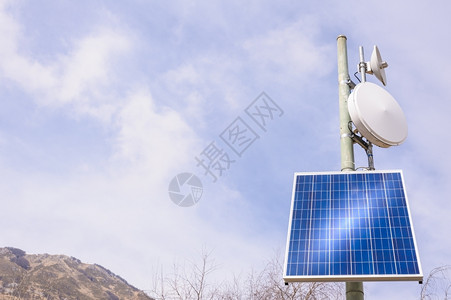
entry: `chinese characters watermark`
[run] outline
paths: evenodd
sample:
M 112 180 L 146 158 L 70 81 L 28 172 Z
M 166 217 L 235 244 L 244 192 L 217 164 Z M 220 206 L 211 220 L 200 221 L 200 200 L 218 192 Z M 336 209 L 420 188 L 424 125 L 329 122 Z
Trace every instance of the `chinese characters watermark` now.
M 254 121 L 262 130 L 266 132 L 266 128 L 269 122 L 273 121 L 275 117 L 281 117 L 284 113 L 282 109 L 270 98 L 263 92 L 260 96 L 255 99 L 245 110 L 246 114 L 251 117 Z
M 237 117 L 220 135 L 220 137 L 229 147 L 232 151 L 233 150 L 240 158 L 244 152 L 260 137 L 241 117 Z
M 270 123 L 284 114 L 283 110 L 266 93 L 262 92 L 259 96 L 244 109 L 244 115 L 236 117 L 237 118 L 218 135 L 225 147 L 223 147 L 213 140 L 194 158 L 196 162 L 196 167 L 201 169 L 202 175 L 210 179 L 214 183 L 230 169 L 233 164 L 237 162 L 250 147 L 260 138 L 260 134 L 265 134 Z M 192 173 L 185 172 L 179 174 L 172 179 L 170 183 L 168 192 L 171 199 L 177 205 L 186 207 L 194 205 L 200 200 L 203 190 L 202 184 L 199 178 Z

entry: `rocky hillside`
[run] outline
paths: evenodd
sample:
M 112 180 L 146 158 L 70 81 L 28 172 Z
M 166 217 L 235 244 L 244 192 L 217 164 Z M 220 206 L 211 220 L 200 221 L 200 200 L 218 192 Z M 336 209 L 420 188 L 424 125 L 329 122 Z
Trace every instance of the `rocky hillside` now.
M 99 265 L 85 264 L 75 258 L 62 255 L 50 255 L 46 254 L 34 255 L 28 255 L 23 250 L 9 247 L 0 249 L 0 300 L 7 299 L 78 299 L 82 300 L 99 299 L 117 300 L 121 299 L 134 300 L 147 300 L 151 299 L 141 291 L 128 284 L 125 280 Z

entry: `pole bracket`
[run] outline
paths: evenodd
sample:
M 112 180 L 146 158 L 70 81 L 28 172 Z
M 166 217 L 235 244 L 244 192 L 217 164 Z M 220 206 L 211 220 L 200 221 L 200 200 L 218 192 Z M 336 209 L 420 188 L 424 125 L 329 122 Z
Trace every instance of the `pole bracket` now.
M 369 141 L 365 141 L 362 136 L 358 135 L 358 132 L 356 128 L 353 132 L 352 127 L 352 120 L 348 125 L 349 131 L 352 133 L 347 135 L 353 140 L 353 142 L 361 146 L 365 151 L 367 155 L 368 159 L 368 169 L 371 170 L 375 170 L 374 163 L 373 150 L 373 146 L 371 142 Z
M 356 84 L 350 79 L 349 74 L 346 79 L 340 81 L 339 84 L 348 85 L 348 86 L 352 91 L 355 88 Z

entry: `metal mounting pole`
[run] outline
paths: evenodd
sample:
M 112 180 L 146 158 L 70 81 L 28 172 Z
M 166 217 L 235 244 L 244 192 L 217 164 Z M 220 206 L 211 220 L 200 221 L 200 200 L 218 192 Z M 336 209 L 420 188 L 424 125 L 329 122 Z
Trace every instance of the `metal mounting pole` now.
M 351 120 L 349 115 L 347 102 L 350 92 L 350 79 L 348 69 L 347 49 L 346 40 L 346 36 L 340 35 L 337 39 L 338 72 L 339 98 L 340 129 L 341 145 L 341 171 L 355 171 L 352 133 L 350 130 L 348 125 Z M 346 282 L 346 300 L 364 300 L 363 282 Z
M 364 51 L 363 46 L 360 46 L 359 49 L 360 62 L 359 63 L 359 71 L 361 75 L 361 83 L 366 82 L 366 73 L 367 69 L 366 64 L 364 58 Z
M 374 163 L 373 152 L 372 147 L 372 143 L 370 142 L 368 142 L 368 145 L 366 151 L 368 159 L 368 169 L 371 170 L 375 170 Z
M 347 282 L 346 285 L 346 300 L 362 300 L 364 299 L 363 282 Z
M 337 39 L 338 70 L 339 107 L 340 125 L 341 163 L 341 171 L 355 171 L 354 160 L 354 156 L 352 134 L 348 125 L 351 121 L 348 110 L 348 105 L 347 103 L 350 92 L 350 86 L 351 81 L 349 76 L 348 67 L 346 36 L 340 35 Z

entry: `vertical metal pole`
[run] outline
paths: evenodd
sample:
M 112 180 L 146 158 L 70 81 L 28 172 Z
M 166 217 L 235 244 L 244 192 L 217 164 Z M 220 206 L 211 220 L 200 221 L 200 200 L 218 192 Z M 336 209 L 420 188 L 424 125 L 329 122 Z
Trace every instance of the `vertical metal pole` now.
M 340 131 L 341 145 L 341 171 L 355 171 L 354 161 L 353 142 L 351 136 L 351 132 L 348 126 L 351 120 L 349 115 L 347 101 L 350 93 L 350 89 L 349 85 L 350 81 L 348 68 L 346 37 L 347 36 L 341 35 L 337 37 L 338 74 L 339 96 Z M 364 300 L 363 282 L 346 282 L 346 300 Z
M 364 299 L 363 282 L 347 282 L 346 285 L 346 300 L 362 300 Z
M 375 170 L 374 164 L 373 151 L 372 149 L 373 147 L 371 142 L 368 142 L 368 145 L 366 151 L 368 159 L 368 164 L 369 168 L 367 169 L 371 170 Z
M 348 98 L 350 93 L 350 89 L 349 85 L 350 81 L 348 69 L 347 49 L 346 42 L 346 36 L 340 35 L 337 39 L 338 70 L 339 105 L 340 127 L 341 158 L 341 171 L 355 171 L 354 160 L 353 142 L 351 132 L 349 128 L 349 124 L 351 121 L 348 110 Z
M 359 49 L 360 62 L 359 63 L 359 71 L 361 75 L 361 83 L 366 82 L 366 64 L 364 60 L 364 50 L 362 46 L 360 46 Z

